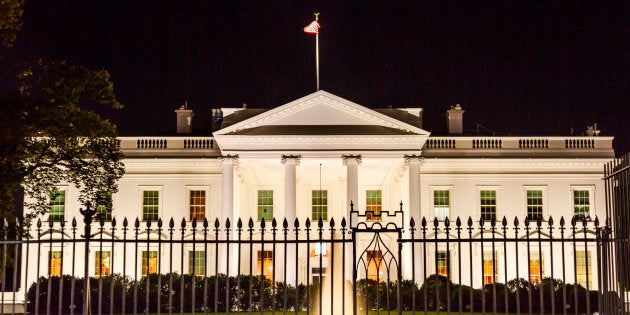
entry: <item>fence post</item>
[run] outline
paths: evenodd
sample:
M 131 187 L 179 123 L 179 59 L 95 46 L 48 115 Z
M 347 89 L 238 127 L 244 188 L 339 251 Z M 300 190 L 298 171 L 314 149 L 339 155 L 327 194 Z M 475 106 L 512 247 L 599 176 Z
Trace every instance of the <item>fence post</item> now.
M 85 248 L 84 255 L 85 259 L 84 268 L 84 281 L 83 304 L 83 314 L 85 315 L 90 314 L 91 309 L 89 301 L 90 299 L 89 272 L 89 245 L 91 237 L 91 225 L 93 217 L 97 210 L 91 208 L 91 204 L 88 202 L 85 209 L 79 209 L 80 213 L 84 216 L 84 221 L 85 225 L 84 230 Z

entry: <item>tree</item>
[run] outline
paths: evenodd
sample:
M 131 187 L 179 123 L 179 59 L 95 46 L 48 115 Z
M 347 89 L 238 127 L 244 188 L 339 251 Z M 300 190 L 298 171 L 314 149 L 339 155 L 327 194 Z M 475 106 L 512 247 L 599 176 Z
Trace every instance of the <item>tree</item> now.
M 114 95 L 113 85 L 106 70 L 93 70 L 63 62 L 49 62 L 40 61 L 22 66 L 13 65 L 5 68 L 20 69 L 0 95 L 0 106 L 3 110 L 0 120 L 0 217 L 10 218 L 15 215 L 15 196 L 17 191 L 23 190 L 26 197 L 28 210 L 26 220 L 48 212 L 50 198 L 58 184 L 65 183 L 75 185 L 80 190 L 79 201 L 85 206 L 88 202 L 95 206 L 100 205 L 111 207 L 111 199 L 103 198 L 117 191 L 117 180 L 124 174 L 123 155 L 120 149 L 115 126 L 88 108 L 99 106 L 117 109 L 122 107 Z M 19 20 L 22 13 L 23 0 L 0 0 L 0 45 L 10 47 L 21 24 Z

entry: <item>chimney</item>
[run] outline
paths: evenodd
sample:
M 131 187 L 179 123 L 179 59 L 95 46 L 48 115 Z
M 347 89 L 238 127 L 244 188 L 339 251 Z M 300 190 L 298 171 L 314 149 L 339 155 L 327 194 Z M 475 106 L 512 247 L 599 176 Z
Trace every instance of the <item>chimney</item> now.
M 187 108 L 187 102 L 174 112 L 177 114 L 177 134 L 192 134 L 192 119 L 194 115 L 193 111 Z
M 446 118 L 447 130 L 448 134 L 463 134 L 463 114 L 465 111 L 461 108 L 460 104 L 455 104 L 457 105 L 451 107 L 446 113 Z

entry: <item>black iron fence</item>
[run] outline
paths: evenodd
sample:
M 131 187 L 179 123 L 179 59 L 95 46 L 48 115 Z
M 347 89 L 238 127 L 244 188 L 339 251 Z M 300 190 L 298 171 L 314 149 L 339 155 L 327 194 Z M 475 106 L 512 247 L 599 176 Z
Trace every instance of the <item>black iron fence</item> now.
M 118 220 L 91 222 L 93 211 L 83 211 L 84 222 L 74 219 L 68 222 L 36 222 L 23 226 L 5 223 L 2 227 L 2 311 L 6 313 L 25 311 L 37 314 L 75 314 L 198 313 L 275 312 L 281 314 L 301 314 L 306 311 L 321 314 L 366 314 L 370 311 L 400 313 L 404 312 L 556 314 L 626 313 L 625 292 L 613 270 L 612 251 L 620 251 L 613 244 L 610 221 L 602 222 L 597 218 L 548 218 L 536 220 L 508 218 L 475 221 L 471 218 L 449 220 L 405 219 L 403 212 L 361 213 L 352 210 L 349 219 L 322 221 L 252 220 L 231 222 L 174 220 L 162 221 Z

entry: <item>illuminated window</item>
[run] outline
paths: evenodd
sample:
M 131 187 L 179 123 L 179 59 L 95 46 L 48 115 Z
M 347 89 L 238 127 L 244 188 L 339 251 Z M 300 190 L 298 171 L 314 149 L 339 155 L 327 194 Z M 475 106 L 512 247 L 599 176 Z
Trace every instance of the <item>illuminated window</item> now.
M 112 192 L 102 192 L 97 194 L 97 202 L 95 219 L 98 221 L 102 220 L 107 221 L 112 221 Z
M 158 260 L 158 252 L 156 251 L 143 251 L 142 254 L 142 275 L 145 276 L 148 274 L 156 274 L 157 272 Z
M 383 276 L 382 271 L 383 269 L 382 254 L 380 250 L 367 250 L 367 278 L 373 280 L 378 280 L 383 281 Z
M 530 279 L 530 283 L 538 285 L 541 283 L 541 275 L 544 275 L 542 260 L 537 249 L 530 252 L 529 269 Z
M 483 251 L 483 285 L 488 284 L 496 282 L 498 274 L 498 259 L 496 250 L 493 258 L 492 251 Z
M 55 221 L 60 221 L 64 220 L 65 210 L 65 200 L 66 194 L 65 190 L 56 190 L 51 194 L 49 214 L 49 219 Z
M 578 220 L 588 219 L 590 215 L 590 190 L 573 190 L 574 215 L 575 219 Z
M 312 221 L 316 221 L 320 219 L 327 220 L 328 205 L 327 204 L 327 190 L 312 190 Z
M 437 274 L 443 276 L 450 278 L 450 252 L 446 250 L 440 250 L 438 251 L 437 252 L 436 260 L 437 266 Z
M 497 201 L 496 194 L 496 190 L 480 190 L 480 202 L 481 218 L 485 221 L 489 222 L 496 218 Z
M 543 190 L 527 190 L 527 217 L 531 220 L 538 220 L 543 218 Z
M 264 276 L 268 279 L 272 279 L 273 269 L 273 251 L 269 251 L 265 250 L 266 251 L 258 251 L 257 267 L 258 275 L 262 274 Z
M 433 197 L 434 212 L 435 216 L 438 220 L 443 221 L 449 216 L 450 206 L 450 190 L 434 190 L 434 199 Z
M 590 251 L 576 251 L 575 253 L 576 279 L 576 283 L 581 285 L 586 288 L 592 289 L 592 272 L 591 255 Z
M 206 199 L 206 190 L 190 190 L 189 193 L 190 216 L 190 220 L 202 221 L 205 219 Z
M 111 252 L 109 251 L 96 251 L 95 254 L 95 274 L 97 277 L 100 276 L 106 276 L 110 274 L 111 258 Z
M 60 251 L 49 251 L 48 275 L 51 276 L 60 276 L 61 274 L 62 256 L 62 252 Z
M 204 272 L 206 265 L 206 258 L 205 251 L 189 251 L 189 274 L 193 274 L 197 276 L 202 276 L 206 273 Z
M 366 219 L 372 221 L 381 221 L 382 199 L 382 194 L 381 190 L 366 190 Z
M 258 190 L 257 195 L 257 206 L 258 220 L 262 220 L 269 221 L 273 219 L 273 190 Z
M 143 220 L 147 221 L 150 220 L 158 220 L 159 208 L 159 190 L 143 190 Z

